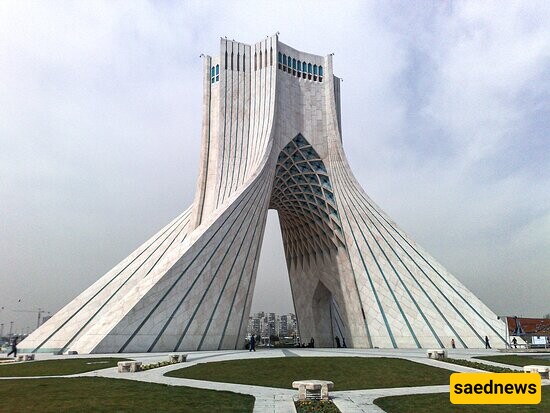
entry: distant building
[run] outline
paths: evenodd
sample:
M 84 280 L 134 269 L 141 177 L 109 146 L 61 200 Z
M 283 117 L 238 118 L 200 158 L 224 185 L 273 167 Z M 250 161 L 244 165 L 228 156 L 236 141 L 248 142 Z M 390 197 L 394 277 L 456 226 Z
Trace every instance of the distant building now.
M 544 318 L 532 318 L 512 316 L 506 316 L 505 319 L 508 327 L 508 331 L 510 335 L 519 335 L 517 336 L 525 335 L 546 336 L 550 336 L 550 319 Z
M 279 328 L 278 335 L 284 337 L 288 336 L 288 315 L 281 315 L 280 318 Z
M 253 317 L 249 317 L 249 321 L 247 331 L 247 336 L 254 334 L 260 334 L 261 330 L 261 321 L 260 317 L 254 316 Z
M 251 315 L 249 318 L 247 329 L 247 336 L 254 334 L 261 336 L 263 342 L 269 342 L 271 336 L 276 336 L 280 338 L 298 336 L 297 324 L 295 314 L 291 313 L 280 315 L 276 313 L 259 312 Z
M 510 316 L 499 317 L 504 320 L 507 327 L 507 331 L 510 344 L 513 337 L 522 345 L 547 347 L 550 346 L 550 319 L 546 318 L 534 318 Z

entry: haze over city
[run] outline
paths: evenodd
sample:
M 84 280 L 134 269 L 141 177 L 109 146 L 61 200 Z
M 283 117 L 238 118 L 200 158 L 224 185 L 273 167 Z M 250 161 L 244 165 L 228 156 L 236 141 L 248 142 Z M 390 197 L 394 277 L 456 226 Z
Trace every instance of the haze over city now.
M 403 228 L 497 314 L 540 317 L 550 311 L 550 254 L 549 94 L 550 90 L 550 4 L 542 2 L 503 4 L 495 2 L 366 2 L 322 3 L 317 2 L 239 3 L 202 2 L 62 3 L 16 2 L 0 3 L 0 53 L 4 58 L 0 70 L 0 201 L 1 323 L 15 322 L 15 331 L 35 327 L 38 308 L 54 313 L 100 277 L 193 201 L 199 162 L 202 90 L 202 53 L 216 54 L 220 36 L 251 43 L 277 31 L 287 44 L 319 54 L 334 53 L 335 73 L 342 78 L 343 141 L 353 170 L 368 194 Z M 251 311 L 293 312 L 285 260 L 276 212 L 270 211 Z M 301 19 L 314 9 L 311 20 Z

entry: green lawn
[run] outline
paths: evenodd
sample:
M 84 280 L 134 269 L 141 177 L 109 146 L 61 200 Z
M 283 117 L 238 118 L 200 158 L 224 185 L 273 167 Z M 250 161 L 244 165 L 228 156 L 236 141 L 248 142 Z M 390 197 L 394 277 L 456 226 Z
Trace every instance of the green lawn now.
M 95 378 L 60 378 L 4 380 L 0 382 L 0 403 L 11 412 L 57 413 L 62 412 L 145 412 L 193 412 L 241 413 L 252 412 L 255 397 L 228 392 L 197 389 L 185 387 L 146 383 L 122 379 L 111 379 Z
M 538 358 L 529 356 L 515 355 L 501 355 L 497 356 L 491 356 L 475 357 L 484 360 L 501 363 L 505 364 L 518 366 L 533 365 L 550 365 L 550 359 Z
M 400 396 L 386 397 L 377 399 L 373 402 L 388 413 L 431 413 L 435 412 L 440 413 L 477 413 L 481 412 L 486 413 L 535 413 L 550 412 L 550 386 L 544 386 L 542 389 L 542 399 L 540 404 L 536 405 L 454 405 L 450 403 L 449 393 L 429 394 L 420 395 Z
M 190 367 L 168 372 L 166 376 L 185 378 L 283 388 L 291 388 L 293 381 L 303 379 L 314 379 L 329 380 L 334 382 L 334 390 L 350 390 L 395 387 L 404 387 L 448 384 L 451 371 L 441 368 L 437 368 L 400 359 L 383 358 L 335 357 L 290 357 L 226 361 L 200 364 Z
M 65 359 L 25 362 L 5 364 L 0 365 L 0 377 L 18 377 L 66 375 L 80 373 L 112 367 L 116 366 L 118 361 L 128 360 L 121 358 L 77 358 L 73 359 Z

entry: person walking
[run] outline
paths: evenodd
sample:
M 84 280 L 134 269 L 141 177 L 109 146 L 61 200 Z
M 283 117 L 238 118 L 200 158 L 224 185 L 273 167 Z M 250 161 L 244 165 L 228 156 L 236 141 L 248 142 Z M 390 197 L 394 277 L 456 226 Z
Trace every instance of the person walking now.
M 487 349 L 491 349 L 491 348 L 488 336 L 485 336 L 485 348 Z
M 451 345 L 453 349 L 456 349 L 456 346 L 454 338 L 452 339 L 451 340 Z
M 11 351 L 7 354 L 8 358 L 11 354 L 14 354 L 14 358 L 17 358 L 17 336 L 15 336 L 12 338 L 11 347 Z
M 346 341 L 345 342 L 345 337 L 343 337 L 342 341 L 343 339 L 343 342 L 342 347 L 345 348 L 347 348 Z
M 517 340 L 515 337 L 512 339 L 512 343 L 515 349 L 516 348 L 517 350 Z
M 255 340 L 255 334 L 251 335 L 249 346 L 249 351 L 256 351 L 255 348 L 256 341 Z
M 337 348 L 341 348 L 341 345 L 340 340 L 338 336 L 335 337 L 336 346 Z

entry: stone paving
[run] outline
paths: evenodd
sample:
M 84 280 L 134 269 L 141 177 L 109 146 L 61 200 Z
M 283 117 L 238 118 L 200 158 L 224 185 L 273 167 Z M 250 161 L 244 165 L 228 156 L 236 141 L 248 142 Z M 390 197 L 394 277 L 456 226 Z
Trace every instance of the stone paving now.
M 426 350 L 402 349 L 260 349 L 256 352 L 243 351 L 216 351 L 188 352 L 187 362 L 169 365 L 137 373 L 118 373 L 116 368 L 110 368 L 79 374 L 54 377 L 100 377 L 125 379 L 178 386 L 185 386 L 213 390 L 220 390 L 251 395 L 256 397 L 253 413 L 292 413 L 296 412 L 293 401 L 297 398 L 297 390 L 198 380 L 163 376 L 169 371 L 185 368 L 201 363 L 231 360 L 285 357 L 387 357 L 400 358 L 457 372 L 480 372 L 480 370 L 426 358 Z M 428 386 L 330 392 L 333 401 L 342 413 L 383 413 L 382 409 L 374 405 L 374 400 L 380 397 L 432 393 L 444 393 L 449 391 L 449 385 Z M 71 358 L 116 357 L 122 356 L 140 361 L 146 364 L 168 360 L 168 353 L 111 354 L 91 355 L 61 356 L 43 353 L 36 356 L 38 360 Z M 500 355 L 499 351 L 487 350 L 471 350 L 458 349 L 449 351 L 449 357 L 466 360 L 477 356 Z M 477 359 L 474 361 L 521 370 L 518 366 L 511 366 Z M 543 385 L 550 385 L 550 380 L 543 380 Z M 0 378 L 6 380 L 16 378 Z

